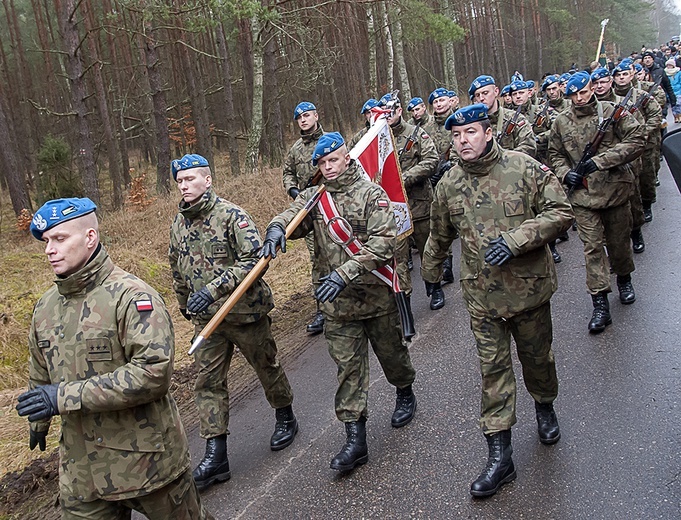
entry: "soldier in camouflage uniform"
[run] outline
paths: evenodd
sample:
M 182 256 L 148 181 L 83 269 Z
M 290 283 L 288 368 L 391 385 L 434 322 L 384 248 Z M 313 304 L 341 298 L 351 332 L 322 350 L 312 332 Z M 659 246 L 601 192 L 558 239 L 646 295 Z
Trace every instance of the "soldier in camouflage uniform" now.
M 170 236 L 169 258 L 173 279 L 173 286 L 182 314 L 194 324 L 196 336 L 200 332 L 257 262 L 261 239 L 253 220 L 243 209 L 217 196 L 212 188 L 211 168 L 203 157 L 193 154 L 172 162 L 171 169 L 182 196 L 178 213 L 172 225 Z M 277 348 L 271 332 L 268 313 L 274 306 L 270 287 L 260 278 L 246 292 L 201 348 L 195 352 L 195 363 L 198 373 L 194 389 L 200 424 L 200 436 L 206 439 L 205 457 L 194 470 L 194 477 L 200 490 L 231 477 L 226 449 L 229 420 L 228 370 L 236 346 L 254 369 L 262 385 L 269 404 L 275 409 L 276 425 L 269 444 L 272 450 L 281 450 L 292 443 L 297 432 L 298 425 L 291 406 L 293 396 L 286 374 L 277 359 Z
M 332 470 L 347 471 L 367 462 L 366 421 L 368 416 L 369 366 L 368 343 L 372 347 L 389 382 L 397 388 L 396 406 L 391 421 L 392 427 L 402 427 L 412 420 L 416 407 L 416 399 L 412 390 L 415 374 L 406 344 L 403 340 L 395 299 L 391 288 L 371 271 L 392 264 L 397 228 L 388 197 L 381 187 L 367 180 L 358 166 L 351 160 L 341 134 L 329 132 L 320 139 L 312 157 L 324 175 L 326 188 L 338 210 L 338 217 L 343 218 L 360 244 L 358 252 L 352 255 L 331 236 L 318 204 L 292 237 L 296 239 L 314 229 L 315 249 L 322 277 L 315 293 L 326 319 L 324 332 L 330 353 L 337 365 L 338 387 L 335 398 L 336 417 L 346 425 L 346 443 L 331 463 Z M 315 187 L 301 192 L 290 208 L 274 218 L 269 225 L 261 255 L 275 257 L 279 246 L 284 253 L 286 248 L 285 228 L 315 192 Z
M 151 520 L 190 519 L 213 519 L 202 506 L 191 472 L 187 440 L 176 405 L 169 390 L 173 368 L 174 348 L 173 326 L 161 296 L 144 282 L 114 265 L 107 252 L 100 244 L 95 205 L 88 199 L 71 198 L 49 201 L 36 212 L 31 225 L 32 235 L 46 243 L 45 251 L 56 276 L 55 285 L 42 296 L 34 308 L 29 337 L 29 391 L 19 396 L 18 412 L 30 420 L 30 447 L 44 450 L 52 416 L 61 415 L 59 498 L 64 519 L 104 520 L 130 518 L 131 510 L 141 511 Z
M 435 172 L 438 162 L 438 156 L 434 143 L 427 132 L 405 121 L 402 117 L 402 109 L 398 98 L 394 105 L 394 109 L 387 119 L 395 139 L 395 145 L 398 152 L 403 181 L 411 213 L 413 228 L 412 237 L 416 248 L 422 257 L 429 230 L 429 215 L 432 198 L 432 189 L 430 178 Z M 408 238 L 398 238 L 396 246 L 397 273 L 401 289 L 405 292 L 409 300 L 412 290 L 411 276 L 407 264 L 410 249 Z M 444 306 L 444 294 L 441 288 L 437 288 L 431 296 L 430 309 L 437 310 Z M 446 108 L 450 105 L 446 89 L 442 89 L 443 93 L 439 99 Z M 414 139 L 410 150 L 406 150 L 409 139 Z M 434 117 L 438 117 L 437 112 Z
M 294 201 L 300 191 L 306 187 L 316 171 L 309 159 L 319 138 L 323 135 L 323 129 L 318 120 L 318 115 L 315 105 L 309 102 L 300 102 L 294 110 L 294 118 L 300 129 L 300 137 L 290 149 L 284 161 L 283 174 L 283 183 L 286 192 Z M 312 335 L 321 333 L 324 325 L 323 316 L 318 307 L 314 318 L 307 326 L 307 332 Z M 319 273 L 313 253 L 313 236 L 311 235 L 305 240 L 310 256 L 312 279 L 313 284 L 319 280 Z
M 498 99 L 499 91 L 492 76 L 483 75 L 475 79 L 471 85 L 468 92 L 471 100 L 477 103 L 484 103 L 488 108 L 488 116 L 493 127 L 497 141 L 504 149 L 524 152 L 533 157 L 536 155 L 536 143 L 532 132 L 531 125 L 522 114 L 518 115 L 515 125 L 506 125 L 514 119 L 515 111 L 501 107 Z
M 545 93 L 551 107 L 558 113 L 568 108 L 569 102 L 564 96 L 559 83 L 560 79 L 558 75 L 550 75 L 545 78 L 541 88 L 544 93 Z
M 515 423 L 516 384 L 512 366 L 510 340 L 514 338 L 527 389 L 534 398 L 540 441 L 546 445 L 559 441 L 560 431 L 553 405 L 559 389 L 551 346 L 552 338 L 550 299 L 557 287 L 557 277 L 547 244 L 570 225 L 572 213 L 563 188 L 549 168 L 523 153 L 503 149 L 496 143 L 485 104 L 475 104 L 459 110 L 447 120 L 459 158 L 459 163 L 446 173 L 436 188 L 431 211 L 431 229 L 423 261 L 422 274 L 427 290 L 441 278 L 441 265 L 456 232 L 460 233 L 461 251 L 460 281 L 478 351 L 482 378 L 482 392 L 480 425 L 488 443 L 489 459 L 486 468 L 471 486 L 471 494 L 477 497 L 491 496 L 503 484 L 514 479 L 516 475 L 512 459 L 511 428 Z
M 642 151 L 645 144 L 643 129 L 633 117 L 625 114 L 617 123 L 610 125 L 594 157 L 585 163 L 584 173 L 572 170 L 579 161 L 587 144 L 595 136 L 600 119 L 610 117 L 615 109 L 612 103 L 596 100 L 594 88 L 588 73 L 580 71 L 568 80 L 567 89 L 571 102 L 571 108 L 560 113 L 553 124 L 549 139 L 549 160 L 556 174 L 572 191 L 571 201 L 576 218 L 579 235 L 584 245 L 587 288 L 592 297 L 594 309 L 588 328 L 591 333 L 600 333 L 612 322 L 607 294 L 611 291 L 609 267 L 616 273 L 621 302 L 625 304 L 634 303 L 635 297 L 631 275 L 635 268 L 629 243 L 632 227 L 630 200 L 635 177 L 628 163 Z M 583 185 L 584 175 L 588 175 L 587 188 Z
M 428 113 L 424 101 L 421 97 L 413 97 L 409 102 L 407 106 L 407 112 L 411 113 L 412 117 L 409 122 L 414 125 L 420 124 L 422 128 L 427 124 L 432 117 Z
M 499 95 L 502 102 L 504 108 L 513 110 L 514 106 L 510 90 L 510 84 L 504 86 L 501 90 Z

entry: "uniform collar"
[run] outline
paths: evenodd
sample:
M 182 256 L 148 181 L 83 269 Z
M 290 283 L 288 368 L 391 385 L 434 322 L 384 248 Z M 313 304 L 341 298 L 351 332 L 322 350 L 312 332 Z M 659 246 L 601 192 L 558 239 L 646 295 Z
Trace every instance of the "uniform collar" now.
M 434 119 L 439 126 L 443 126 L 448 117 L 453 113 L 452 109 L 451 108 L 441 114 L 435 114 L 433 115 Z
M 190 205 L 184 201 L 179 202 L 179 210 L 183 217 L 193 220 L 206 215 L 210 212 L 217 201 L 217 196 L 210 187 L 193 205 Z
M 300 132 L 301 138 L 303 142 L 307 144 L 314 141 L 315 142 L 324 134 L 322 126 L 317 122 L 317 128 L 313 131 L 309 133 Z
M 463 159 L 459 159 L 459 163 L 461 167 L 467 174 L 475 176 L 487 175 L 491 169 L 498 163 L 501 157 L 501 148 L 494 138 L 492 142 L 491 150 L 485 155 L 472 162 L 464 161 Z
M 592 116 L 597 114 L 597 108 L 598 100 L 595 94 L 591 99 L 586 105 L 582 106 L 577 106 L 574 104 L 572 104 L 572 109 L 574 113 L 578 118 Z
M 356 162 L 352 160 L 346 171 L 342 173 L 339 177 L 331 181 L 323 181 L 327 189 L 330 193 L 345 191 L 351 185 L 358 181 L 362 177 L 362 172 Z
M 64 296 L 72 296 L 78 294 L 87 292 L 96 286 L 101 284 L 104 279 L 110 274 L 114 267 L 113 261 L 110 258 L 105 248 L 100 245 L 98 250 L 93 256 L 80 270 L 64 278 L 57 278 L 55 282 L 58 292 Z

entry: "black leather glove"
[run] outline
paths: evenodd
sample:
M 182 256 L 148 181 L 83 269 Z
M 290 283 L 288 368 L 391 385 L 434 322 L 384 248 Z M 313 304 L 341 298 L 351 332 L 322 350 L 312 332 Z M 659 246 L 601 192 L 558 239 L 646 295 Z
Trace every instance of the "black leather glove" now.
M 38 432 L 31 429 L 30 432 L 29 446 L 30 450 L 34 450 L 37 445 L 40 449 L 40 451 L 45 451 L 46 447 L 46 439 L 48 432 L 46 431 L 42 432 Z
M 585 175 L 591 174 L 599 169 L 598 167 L 592 159 L 590 159 L 584 163 L 583 170 Z
M 187 304 L 187 311 L 193 314 L 197 314 L 202 312 L 206 310 L 215 300 L 205 286 L 198 291 L 190 295 Z
M 485 261 L 491 265 L 502 265 L 504 264 L 514 257 L 514 256 L 505 240 L 501 236 L 491 241 L 485 253 Z
M 579 187 L 583 186 L 583 181 L 584 177 L 579 173 L 573 170 L 569 170 L 564 179 L 564 183 L 570 188 L 575 189 Z
M 279 224 L 272 224 L 267 228 L 264 243 L 260 250 L 259 255 L 261 257 L 267 257 L 276 258 L 276 255 L 277 245 L 284 254 L 286 251 L 286 233 L 284 228 Z
M 434 290 L 440 289 L 441 287 L 441 283 L 439 282 L 432 283 L 430 282 L 424 281 L 425 285 L 426 291 L 427 296 L 431 296 L 433 294 Z
M 320 278 L 321 285 L 316 289 L 314 297 L 321 303 L 328 301 L 332 303 L 335 299 L 346 286 L 346 284 L 340 275 L 336 271 L 332 271 L 329 275 Z
M 294 200 L 295 200 L 300 192 L 300 189 L 296 188 L 297 187 L 293 187 L 288 190 L 288 192 L 289 196 Z
M 189 321 L 191 320 L 191 314 L 184 308 L 180 308 L 179 310 L 184 318 Z
M 59 415 L 58 404 L 58 390 L 59 384 L 51 384 L 39 386 L 32 390 L 25 392 L 18 397 L 18 402 L 16 409 L 20 416 L 24 416 L 28 415 L 28 420 L 32 422 L 48 419 L 55 415 Z
M 430 177 L 431 184 L 434 188 L 446 172 L 452 167 L 452 163 L 448 160 L 449 161 L 444 161 L 439 164 L 438 168 L 436 173 Z

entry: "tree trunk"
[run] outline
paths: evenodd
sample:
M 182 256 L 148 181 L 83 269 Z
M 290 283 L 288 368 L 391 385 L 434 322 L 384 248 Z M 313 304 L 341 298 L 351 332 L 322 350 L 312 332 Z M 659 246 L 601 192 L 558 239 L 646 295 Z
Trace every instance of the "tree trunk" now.
M 393 12 L 394 18 L 394 36 L 393 40 L 394 48 L 394 54 L 400 79 L 402 100 L 406 103 L 412 98 L 410 84 L 405 61 L 401 20 L 401 10 L 398 4 L 396 5 Z
M 257 14 L 251 17 L 251 24 L 253 63 L 253 96 L 251 125 L 247 147 L 247 156 L 246 154 L 247 167 L 252 174 L 258 172 L 259 144 L 262 136 L 263 116 L 263 75 L 264 61 L 262 40 L 263 36 L 263 28 Z
M 81 60 L 81 40 L 77 24 L 75 9 L 77 4 L 76 0 L 54 0 L 57 17 L 63 42 L 63 46 L 66 57 L 66 70 L 68 75 L 71 95 L 71 102 L 73 109 L 76 114 L 77 144 L 79 148 L 79 163 L 85 195 L 98 205 L 100 201 L 100 197 L 97 174 L 97 170 L 94 158 L 94 147 L 89 125 L 86 101 L 87 95 L 85 81 L 83 74 L 83 64 Z
M 280 92 L 276 71 L 276 43 L 274 29 L 270 24 L 263 33 L 263 38 L 266 42 L 264 46 L 264 66 L 266 73 L 263 79 L 267 81 L 267 91 L 274 93 L 268 101 L 269 116 L 265 126 L 265 138 L 261 140 L 261 147 L 270 165 L 281 165 L 284 158 L 284 150 L 282 144 L 284 142 L 283 129 L 283 123 L 281 115 Z
M 445 82 L 447 86 L 455 91 L 460 95 L 456 73 L 454 42 L 452 41 L 447 41 L 443 44 L 444 56 L 444 64 Z M 453 0 L 444 0 L 444 14 L 452 21 L 455 17 L 453 5 Z
M 387 2 L 383 1 L 378 4 L 381 16 L 380 16 L 382 23 L 382 27 L 384 35 L 387 54 L 386 64 L 387 82 L 387 90 L 390 91 L 394 90 L 395 86 L 394 79 L 394 55 L 392 35 L 391 33 L 387 7 Z
M 18 152 L 13 134 L 10 128 L 4 101 L 6 99 L 4 93 L 0 93 L 0 158 L 2 161 L 2 171 L 7 182 L 12 205 L 15 215 L 18 216 L 24 208 L 32 212 L 32 206 L 28 192 L 26 180 L 22 169 L 19 168 L 19 163 Z
M 373 96 L 378 96 L 377 58 L 376 39 L 375 27 L 372 4 L 368 4 L 365 9 L 366 9 L 367 28 L 368 36 L 368 49 L 369 59 L 368 63 L 369 73 L 369 89 Z
M 216 37 L 222 71 L 223 97 L 224 109 L 226 113 L 227 129 L 227 144 L 230 160 L 230 167 L 232 175 L 240 175 L 240 166 L 239 147 L 237 137 L 237 123 L 234 108 L 234 95 L 231 82 L 232 74 L 231 59 L 228 50 L 226 41 L 224 24 L 221 21 L 216 27 Z

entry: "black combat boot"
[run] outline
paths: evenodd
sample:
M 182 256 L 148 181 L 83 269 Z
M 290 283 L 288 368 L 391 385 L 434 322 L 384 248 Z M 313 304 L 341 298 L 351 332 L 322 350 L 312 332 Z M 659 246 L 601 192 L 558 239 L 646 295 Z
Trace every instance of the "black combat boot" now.
M 549 242 L 549 246 L 554 263 L 560 263 L 562 260 L 561 256 L 557 250 L 556 247 L 556 240 Z
M 396 428 L 402 427 L 408 424 L 413 419 L 417 404 L 415 395 L 412 389 L 412 384 L 407 387 L 396 389 L 396 406 L 391 421 L 391 425 Z
M 270 445 L 272 451 L 279 451 L 289 446 L 293 441 L 298 431 L 298 424 L 291 405 L 283 408 L 279 408 L 275 410 L 276 421 L 274 433 L 272 435 Z
M 591 296 L 592 298 L 594 309 L 591 319 L 588 325 L 589 332 L 596 334 L 605 330 L 606 326 L 612 324 L 612 319 L 609 310 L 609 304 L 607 292 L 604 291 Z
M 226 449 L 226 433 L 219 436 L 207 439 L 205 454 L 203 459 L 193 471 L 192 475 L 200 492 L 215 483 L 230 480 L 231 474 Z
M 647 223 L 652 222 L 653 218 L 652 208 L 652 204 L 650 203 L 643 203 L 643 205 L 644 221 Z
M 431 294 L 430 309 L 435 310 L 441 309 L 445 304 L 445 296 L 440 284 L 439 282 L 434 284 L 433 289 Z
M 490 435 L 485 435 L 488 444 L 489 452 L 489 457 L 485 468 L 480 475 L 471 485 L 470 493 L 475 497 L 487 497 L 493 495 L 497 492 L 501 485 L 510 482 L 516 478 L 516 471 L 511 457 L 513 452 L 511 444 L 511 430 L 506 430 Z
M 538 432 L 541 443 L 549 445 L 557 443 L 561 436 L 560 429 L 554 409 L 553 404 L 551 403 L 542 404 L 535 401 L 536 416 L 538 427 Z
M 631 274 L 622 276 L 617 275 L 617 285 L 619 292 L 619 297 L 622 304 L 631 304 L 635 302 L 636 298 L 633 286 L 631 280 Z
M 443 271 L 442 284 L 454 283 L 454 277 L 452 269 L 453 258 L 452 255 L 448 255 L 446 259 L 444 260 L 443 265 Z
M 566 231 L 557 236 L 557 240 L 561 241 L 562 242 L 567 241 L 569 240 L 569 236 L 568 231 Z
M 637 228 L 632 230 L 631 235 L 633 246 L 633 252 L 637 254 L 643 253 L 645 249 L 645 245 L 642 233 L 641 228 Z
M 408 271 L 412 271 L 413 269 L 413 259 L 412 255 L 411 248 L 409 248 L 408 258 L 407 261 L 407 265 Z
M 346 436 L 346 441 L 340 452 L 333 458 L 330 464 L 331 469 L 344 472 L 352 470 L 357 466 L 368 462 L 368 450 L 366 440 L 366 418 L 361 418 L 358 422 L 345 422 Z
M 308 334 L 313 335 L 319 334 L 319 333 L 323 332 L 324 322 L 324 317 L 321 311 L 317 310 L 312 322 L 308 323 L 306 329 Z

